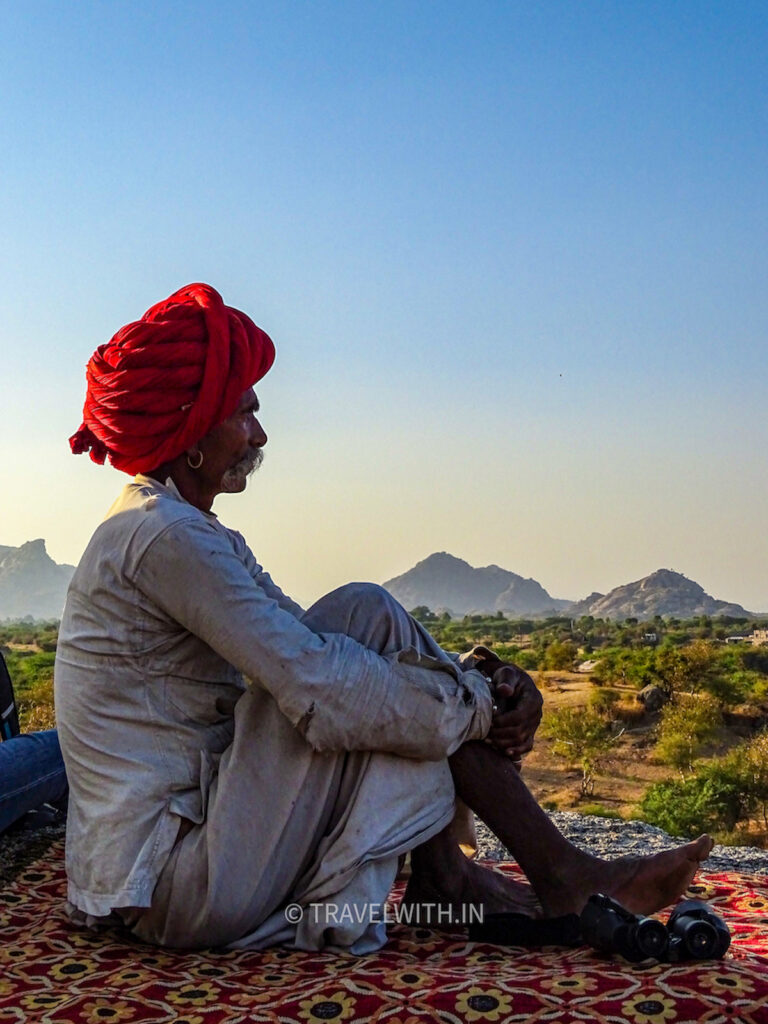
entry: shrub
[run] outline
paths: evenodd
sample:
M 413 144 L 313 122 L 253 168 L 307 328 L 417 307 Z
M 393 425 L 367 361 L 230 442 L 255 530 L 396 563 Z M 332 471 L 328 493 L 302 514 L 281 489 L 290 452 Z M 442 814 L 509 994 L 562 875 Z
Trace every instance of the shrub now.
M 692 771 L 694 761 L 706 743 L 713 738 L 722 720 L 716 699 L 708 694 L 689 695 L 679 694 L 662 709 L 656 753 L 658 759 L 675 767 L 682 773 L 686 768 Z
M 523 649 L 516 654 L 514 661 L 519 667 L 528 672 L 538 670 L 540 666 L 540 660 L 538 654 L 532 649 Z
M 568 671 L 572 670 L 576 655 L 576 649 L 571 641 L 553 641 L 546 648 L 543 659 L 543 668 L 554 670 Z
M 671 834 L 689 838 L 693 838 L 703 832 L 725 829 L 732 830 L 741 815 L 741 803 L 738 781 L 732 778 L 723 777 L 716 779 L 702 775 L 684 780 L 670 780 L 654 784 L 646 791 L 640 806 L 645 820 Z
M 690 835 L 713 830 L 732 835 L 737 825 L 759 814 L 768 828 L 768 731 L 734 749 L 725 756 L 700 766 L 692 778 L 662 782 L 650 787 L 641 803 L 641 810 L 648 821 L 676 834 Z
M 615 808 L 608 808 L 599 803 L 587 803 L 579 805 L 579 813 L 583 815 L 590 815 L 614 819 L 621 819 L 621 814 Z
M 759 815 L 768 829 L 768 732 L 763 732 L 753 739 L 737 747 L 713 766 L 712 770 L 720 771 L 738 781 L 742 805 L 746 815 Z
M 599 687 L 592 690 L 589 696 L 588 701 L 589 707 L 597 713 L 610 718 L 615 718 L 617 705 L 621 699 L 621 694 L 616 690 L 608 688 Z
M 553 753 L 580 767 L 582 772 L 581 787 L 581 796 L 590 795 L 594 792 L 594 773 L 605 758 L 612 743 L 612 737 L 609 726 L 603 717 L 591 709 L 577 709 L 566 707 L 554 711 L 547 716 L 544 723 L 544 733 L 554 740 Z

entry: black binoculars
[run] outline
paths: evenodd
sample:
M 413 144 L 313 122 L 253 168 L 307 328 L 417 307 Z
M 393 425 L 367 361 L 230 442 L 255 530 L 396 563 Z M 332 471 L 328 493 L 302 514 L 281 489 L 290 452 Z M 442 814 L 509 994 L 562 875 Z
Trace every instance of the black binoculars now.
M 656 919 L 633 914 L 616 901 L 605 895 L 597 894 L 591 896 L 580 916 L 581 932 L 584 940 L 595 949 L 607 952 L 617 952 L 630 962 L 638 962 L 648 958 L 673 962 L 722 958 L 730 945 L 730 932 L 725 922 L 702 901 L 692 899 L 681 902 L 671 914 L 666 925 Z

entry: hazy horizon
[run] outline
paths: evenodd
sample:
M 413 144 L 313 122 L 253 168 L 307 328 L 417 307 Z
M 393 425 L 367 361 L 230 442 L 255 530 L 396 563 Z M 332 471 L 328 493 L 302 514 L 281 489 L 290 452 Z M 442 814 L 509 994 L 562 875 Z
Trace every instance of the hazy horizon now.
M 644 577 L 661 566 L 685 573 L 715 598 L 768 611 L 768 560 L 765 387 L 768 322 L 768 123 L 768 9 L 763 3 L 575 3 L 422 5 L 343 0 L 327 9 L 307 3 L 115 4 L 42 2 L 0 8 L 0 82 L 5 100 L 0 136 L 4 159 L 0 230 L 3 443 L 8 481 L 0 519 L 0 544 L 15 545 L 43 536 L 55 561 L 74 563 L 127 477 L 69 453 L 67 438 L 80 426 L 86 361 L 119 327 L 185 283 L 207 280 L 273 336 L 277 363 L 257 388 L 268 442 L 265 462 L 244 496 L 220 498 L 215 505 L 224 522 L 240 530 L 277 583 L 304 603 L 351 579 L 387 580 L 441 549 L 476 565 L 497 564 L 538 581 L 554 596 L 575 599 Z
M 372 581 L 383 584 L 388 583 L 406 574 L 413 568 L 437 554 L 447 554 L 462 561 L 468 562 L 455 552 L 430 552 L 400 572 L 396 573 L 383 579 Z M 522 578 L 532 578 L 546 590 L 553 599 L 576 602 L 584 599 L 596 592 L 595 588 L 584 590 L 579 595 L 563 595 L 555 593 L 545 583 L 534 575 Z M 763 610 L 746 606 L 736 598 L 724 598 L 719 595 L 710 593 L 704 585 L 703 590 L 716 600 L 740 605 L 749 613 L 758 616 L 768 616 L 768 609 Z M 604 595 L 615 588 L 638 582 L 658 571 L 670 569 L 668 566 L 658 566 L 637 580 L 624 580 L 617 583 L 604 592 L 599 592 Z M 471 568 L 499 568 L 513 573 L 517 572 L 512 566 L 500 565 L 496 562 L 491 562 L 485 565 L 472 565 Z M 302 600 L 302 594 L 293 594 L 294 598 L 306 607 L 310 604 L 325 591 L 321 591 L 310 599 Z M 47 554 L 52 555 L 44 538 L 30 538 L 30 542 L 42 539 L 46 546 Z M 672 570 L 687 578 L 692 579 L 688 574 L 680 570 Z M 5 546 L 0 538 L 0 547 Z M 692 581 L 701 585 L 701 580 Z M 77 565 L 76 562 L 63 564 Z

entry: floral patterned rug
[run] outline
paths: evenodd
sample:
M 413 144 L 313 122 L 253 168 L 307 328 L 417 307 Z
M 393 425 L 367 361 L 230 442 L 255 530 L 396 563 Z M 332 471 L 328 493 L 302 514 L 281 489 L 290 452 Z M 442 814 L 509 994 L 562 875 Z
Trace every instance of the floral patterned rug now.
M 586 948 L 522 950 L 469 942 L 461 931 L 450 934 L 397 924 L 390 927 L 390 941 L 380 953 L 359 958 L 331 953 L 310 954 L 279 948 L 261 951 L 174 953 L 127 941 L 119 933 L 79 931 L 68 924 L 62 909 L 65 887 L 61 840 L 0 892 L 0 1022 L 30 1022 L 214 1024 L 371 1021 L 387 1024 L 417 1024 L 421 1022 L 550 1022 L 560 1024 L 768 1024 L 768 877 L 702 873 L 688 895 L 711 901 L 715 910 L 724 915 L 732 931 L 732 946 L 723 962 L 630 965 L 617 956 L 600 955 Z M 513 864 L 499 867 L 514 874 Z

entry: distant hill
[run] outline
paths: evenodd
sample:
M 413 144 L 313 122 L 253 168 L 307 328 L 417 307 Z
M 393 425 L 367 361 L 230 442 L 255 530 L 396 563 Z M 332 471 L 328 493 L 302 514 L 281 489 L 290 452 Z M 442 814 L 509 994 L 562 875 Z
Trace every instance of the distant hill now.
M 484 612 L 494 613 L 500 611 L 516 616 L 559 611 L 571 602 L 553 599 L 540 584 L 494 565 L 478 568 L 445 552 L 430 555 L 407 572 L 384 583 L 384 587 L 408 610 L 424 604 L 434 611 L 446 609 L 456 616 Z
M 686 618 L 698 615 L 747 616 L 751 614 L 740 605 L 714 599 L 698 584 L 679 573 L 666 569 L 660 569 L 641 580 L 618 587 L 606 595 L 595 592 L 578 603 L 554 598 L 535 579 L 526 579 L 495 564 L 478 569 L 444 551 L 431 555 L 403 574 L 382 584 L 408 610 L 424 605 L 434 611 L 448 610 L 455 616 L 484 612 L 489 613 L 502 612 L 513 617 L 565 614 L 575 617 L 591 615 L 616 621 L 628 618 L 651 619 L 656 615 Z
M 26 543 L 19 547 L 0 546 L 0 619 L 32 617 L 39 619 L 61 618 L 68 584 L 74 572 L 74 566 L 55 563 L 47 553 L 44 539 L 37 539 Z
M 655 615 L 688 618 L 699 615 L 717 616 L 721 615 L 746 616 L 750 614 L 741 605 L 717 600 L 708 595 L 700 585 L 681 574 L 667 569 L 659 569 L 643 579 L 617 587 L 605 595 L 593 594 L 588 598 L 571 606 L 569 612 L 574 615 L 587 615 L 615 620 L 621 620 L 632 617 L 640 619 L 652 619 Z

